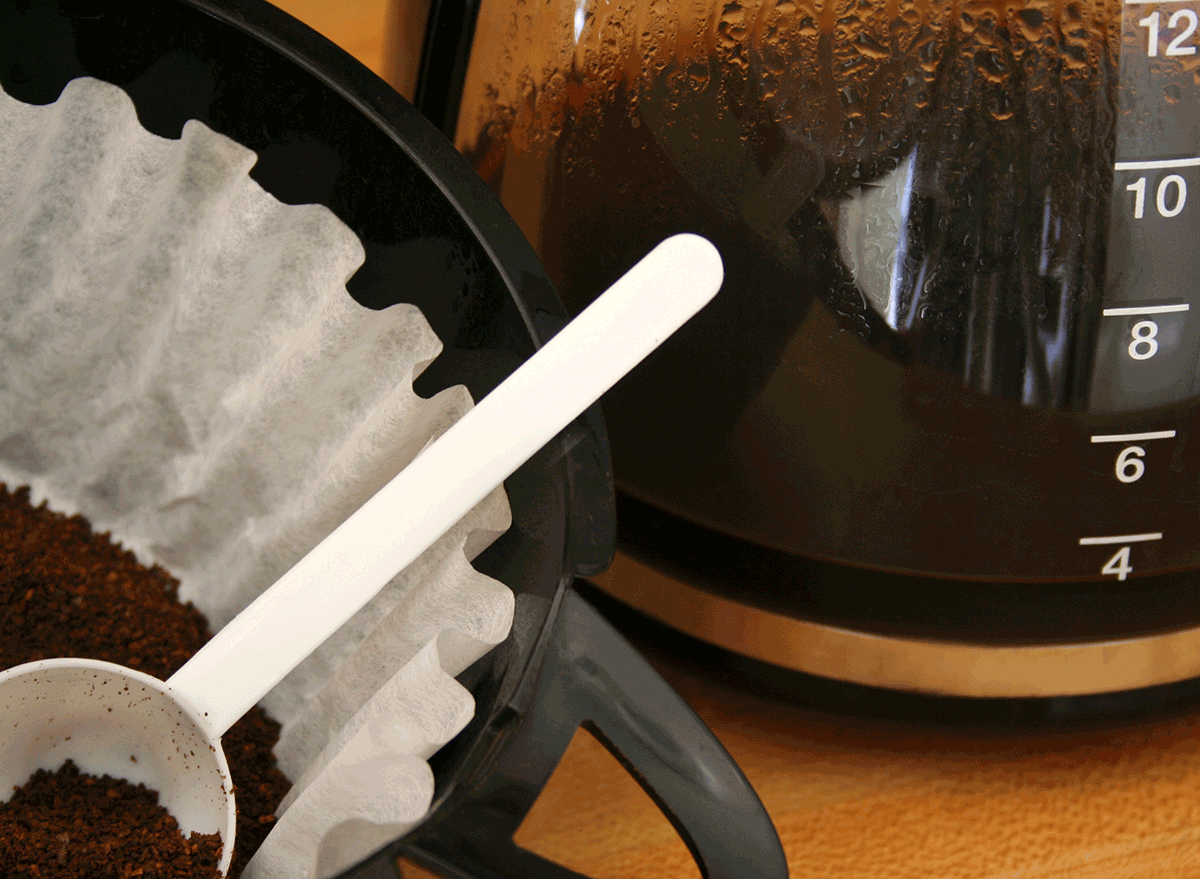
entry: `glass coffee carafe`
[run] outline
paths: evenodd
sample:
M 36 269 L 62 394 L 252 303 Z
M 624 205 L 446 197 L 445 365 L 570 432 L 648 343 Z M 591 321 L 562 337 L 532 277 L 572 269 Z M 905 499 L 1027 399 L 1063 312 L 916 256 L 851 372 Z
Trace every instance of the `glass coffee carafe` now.
M 572 311 L 582 308 L 659 239 L 676 231 L 697 231 L 716 243 L 726 263 L 727 281 L 717 301 L 604 399 L 622 508 L 623 547 L 647 558 L 673 539 L 677 548 L 652 563 L 787 613 L 870 629 L 1003 640 L 1097 637 L 1200 624 L 1200 607 L 1182 578 L 1200 565 L 1200 454 L 1195 451 L 1200 274 L 1200 108 L 1198 3 L 1177 0 L 977 2 L 734 0 L 706 4 L 640 0 L 574 0 L 535 7 L 518 0 L 482 0 L 452 122 L 455 143 L 518 220 Z M 709 536 L 750 562 L 713 584 Z M 957 602 L 950 628 L 929 620 Z

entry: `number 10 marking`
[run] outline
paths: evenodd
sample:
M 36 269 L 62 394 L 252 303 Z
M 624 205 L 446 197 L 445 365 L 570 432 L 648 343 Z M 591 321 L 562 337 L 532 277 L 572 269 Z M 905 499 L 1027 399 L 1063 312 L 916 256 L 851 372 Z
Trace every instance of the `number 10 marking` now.
M 1177 174 L 1172 174 L 1165 177 L 1157 186 L 1155 202 L 1159 215 L 1167 219 L 1173 218 L 1182 212 L 1186 204 L 1187 196 L 1187 185 L 1183 177 Z M 1144 176 L 1132 184 L 1126 186 L 1126 190 L 1134 192 L 1135 196 L 1134 209 L 1134 219 L 1143 219 L 1145 215 L 1145 199 L 1147 180 Z

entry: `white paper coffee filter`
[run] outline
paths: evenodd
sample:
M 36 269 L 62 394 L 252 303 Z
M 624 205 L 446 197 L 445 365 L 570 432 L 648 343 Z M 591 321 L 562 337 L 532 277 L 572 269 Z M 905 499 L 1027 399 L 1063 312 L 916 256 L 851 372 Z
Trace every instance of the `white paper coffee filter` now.
M 402 304 L 377 312 L 354 303 L 344 284 L 364 258 L 354 233 L 323 206 L 285 206 L 249 178 L 255 154 L 193 120 L 177 142 L 145 132 L 126 93 L 95 79 L 77 79 L 50 106 L 30 107 L 0 92 L 0 399 L 0 481 L 25 485 L 59 512 L 81 513 L 148 563 L 160 563 L 182 581 L 181 592 L 219 629 L 472 405 L 461 386 L 424 401 L 412 391 L 412 380 L 441 348 L 418 309 Z M 323 876 L 366 855 L 422 818 L 433 795 L 427 757 L 469 722 L 474 702 L 452 677 L 506 636 L 514 600 L 507 587 L 476 572 L 468 562 L 510 524 L 507 500 L 497 489 L 269 694 L 262 704 L 284 726 L 276 757 L 294 786 L 270 837 L 246 873 L 257 878 Z

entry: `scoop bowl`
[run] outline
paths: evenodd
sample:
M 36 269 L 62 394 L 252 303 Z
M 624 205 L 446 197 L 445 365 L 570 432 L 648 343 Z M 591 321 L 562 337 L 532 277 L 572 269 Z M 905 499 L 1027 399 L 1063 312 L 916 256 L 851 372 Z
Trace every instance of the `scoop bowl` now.
M 160 679 L 111 663 L 84 659 L 49 659 L 28 663 L 0 672 L 0 708 L 6 720 L 0 727 L 0 791 L 9 791 L 27 781 L 39 769 L 53 771 L 70 759 L 84 772 L 97 776 L 108 775 L 157 790 L 160 804 L 170 812 L 185 835 L 220 833 L 223 844 L 234 839 L 235 809 L 232 781 L 218 734 L 198 711 Z M 225 876 L 232 858 L 232 845 L 224 844 L 218 870 Z

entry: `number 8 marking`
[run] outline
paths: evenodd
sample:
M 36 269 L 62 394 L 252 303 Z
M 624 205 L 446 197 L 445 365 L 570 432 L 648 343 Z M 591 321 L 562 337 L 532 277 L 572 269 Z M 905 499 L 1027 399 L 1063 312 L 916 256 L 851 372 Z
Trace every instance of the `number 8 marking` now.
M 1158 325 L 1152 320 L 1141 320 L 1132 327 L 1132 340 L 1128 347 L 1128 353 L 1135 360 L 1143 361 L 1151 358 L 1158 352 L 1159 344 L 1156 338 L 1158 331 Z

